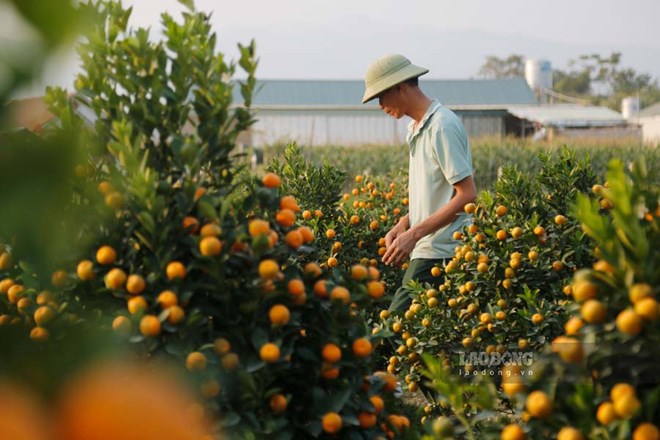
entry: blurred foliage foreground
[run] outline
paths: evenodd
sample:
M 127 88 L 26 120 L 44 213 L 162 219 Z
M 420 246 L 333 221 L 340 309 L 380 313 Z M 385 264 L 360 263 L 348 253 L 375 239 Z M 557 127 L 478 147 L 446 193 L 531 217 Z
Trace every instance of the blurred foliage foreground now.
M 604 185 L 594 184 L 604 166 L 566 149 L 538 157 L 539 169 L 503 168 L 494 187 L 465 208 L 474 222 L 456 236 L 456 256 L 445 266 L 432 269 L 437 285 L 410 285 L 411 308 L 398 314 L 385 311 L 402 270 L 381 265 L 385 234 L 407 211 L 405 176 L 358 172 L 355 168 L 307 163 L 300 149 L 291 146 L 258 177 L 248 172 L 233 151 L 238 134 L 255 122 L 249 107 L 255 84 L 255 45 L 239 46 L 240 59 L 233 63 L 217 53 L 208 15 L 197 11 L 189 0 L 181 22 L 162 14 L 162 42 L 152 42 L 148 30 L 129 28 L 130 10 L 106 1 L 82 4 L 76 12 L 93 22 L 78 48 L 83 67 L 72 98 L 62 89 L 48 89 L 47 101 L 58 120 L 37 135 L 21 131 L 0 133 L 0 345 L 0 434 L 3 439 L 53 440 L 267 438 L 460 438 L 657 439 L 660 409 L 654 345 L 658 340 L 658 188 L 655 156 L 630 166 L 611 161 Z M 489 359 L 515 349 L 534 354 L 534 364 L 486 365 L 500 377 L 479 374 L 483 354 Z M 422 388 L 429 403 L 416 411 L 400 404 L 402 385 L 411 393 Z M 247 107 L 231 107 L 232 87 L 239 87 Z M 44 19 L 22 3 L 19 10 L 36 26 Z M 230 81 L 239 67 L 247 76 L 244 81 Z M 369 151 L 360 151 L 360 158 L 375 167 Z M 83 107 L 93 114 L 92 122 L 80 116 Z

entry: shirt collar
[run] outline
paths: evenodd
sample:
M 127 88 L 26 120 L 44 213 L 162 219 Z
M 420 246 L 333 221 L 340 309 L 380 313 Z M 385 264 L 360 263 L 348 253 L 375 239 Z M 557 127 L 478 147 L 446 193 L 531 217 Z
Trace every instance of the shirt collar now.
M 442 104 L 436 99 L 432 100 L 432 101 L 422 119 L 415 129 L 415 121 L 413 120 L 408 124 L 408 128 L 409 140 L 412 141 L 419 133 L 423 129 L 426 124 L 428 120 L 438 109 Z

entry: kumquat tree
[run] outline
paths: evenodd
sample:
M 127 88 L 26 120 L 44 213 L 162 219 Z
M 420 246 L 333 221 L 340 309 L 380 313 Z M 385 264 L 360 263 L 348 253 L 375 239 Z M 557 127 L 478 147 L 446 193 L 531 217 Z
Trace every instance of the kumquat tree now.
M 377 165 L 355 173 L 346 157 L 317 164 L 294 142 L 261 167 L 250 167 L 236 145 L 260 115 L 251 108 L 258 89 L 256 43 L 239 44 L 237 61 L 220 52 L 209 14 L 196 9 L 193 0 L 180 0 L 183 12 L 179 18 L 163 12 L 159 39 L 151 29 L 131 27 L 132 10 L 113 0 L 96 0 L 72 6 L 63 0 L 55 0 L 75 30 L 84 22 L 77 45 L 81 68 L 72 91 L 48 87 L 45 100 L 56 119 L 32 130 L 8 130 L 4 104 L 0 114 L 0 364 L 0 438 L 9 440 L 458 439 L 660 440 L 659 308 L 660 193 L 657 149 L 644 150 L 650 160 L 610 160 L 605 175 L 597 170 L 606 162 L 566 146 L 537 154 L 538 169 L 514 162 L 502 168 L 496 182 L 463 208 L 471 222 L 454 234 L 455 257 L 429 271 L 435 282 L 404 285 L 413 303 L 404 311 L 387 310 L 408 266 L 385 266 L 386 234 L 408 211 L 407 174 L 401 170 L 379 173 Z M 18 10 L 48 38 L 60 33 L 43 17 L 18 2 Z M 10 87 L 17 87 L 27 74 L 14 68 Z M 12 92 L 1 88 L 0 100 Z

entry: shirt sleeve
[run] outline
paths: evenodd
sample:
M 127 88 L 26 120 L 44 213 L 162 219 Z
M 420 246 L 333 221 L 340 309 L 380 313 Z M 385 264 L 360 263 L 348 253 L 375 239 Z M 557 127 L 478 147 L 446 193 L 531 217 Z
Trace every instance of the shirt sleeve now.
M 436 135 L 434 150 L 436 156 L 440 167 L 447 181 L 452 185 L 473 174 L 471 157 L 466 133 L 462 127 L 456 124 L 450 124 L 445 126 L 439 126 L 435 133 Z

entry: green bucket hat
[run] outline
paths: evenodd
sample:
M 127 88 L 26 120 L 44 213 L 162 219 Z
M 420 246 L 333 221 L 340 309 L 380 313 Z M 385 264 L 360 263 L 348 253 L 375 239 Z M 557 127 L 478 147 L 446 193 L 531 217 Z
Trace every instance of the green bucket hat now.
M 429 70 L 412 64 L 406 57 L 398 54 L 392 54 L 380 58 L 370 65 L 365 76 L 365 92 L 361 103 L 365 103 L 375 98 L 381 93 L 393 86 L 410 79 L 418 77 L 429 72 Z

